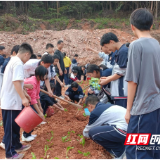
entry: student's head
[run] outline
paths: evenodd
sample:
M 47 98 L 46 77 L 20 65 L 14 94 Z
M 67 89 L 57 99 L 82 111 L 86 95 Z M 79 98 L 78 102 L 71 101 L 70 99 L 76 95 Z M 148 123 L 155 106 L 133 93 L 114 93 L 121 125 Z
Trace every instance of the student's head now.
M 87 73 L 88 78 L 89 77 L 100 78 L 100 67 L 95 64 L 92 64 L 87 67 L 87 72 L 86 70 Z
M 34 54 L 33 53 L 30 59 L 37 59 L 37 56 Z
M 41 59 L 42 57 L 42 55 L 38 54 L 37 57 L 37 59 Z
M 73 82 L 71 85 L 71 87 L 73 91 L 77 91 L 78 90 L 78 86 L 79 86 L 77 82 Z
M 126 47 L 130 48 L 129 47 L 130 43 L 128 43 L 130 42 L 126 43 Z
M 81 66 L 82 71 L 84 71 L 86 69 L 85 66 Z
M 26 63 L 30 58 L 33 54 L 33 50 L 30 44 L 26 43 L 23 43 L 19 48 L 17 56 L 21 59 L 23 63 Z
M 62 40 L 59 40 L 57 43 L 57 47 L 60 51 L 64 46 L 64 44 Z
M 5 53 L 5 47 L 4 46 L 0 46 L 0 55 L 6 54 Z
M 73 71 L 74 76 L 77 76 L 78 72 L 77 70 L 73 70 L 72 73 Z
M 11 52 L 11 56 L 16 56 L 19 50 L 20 46 L 21 45 L 16 45 L 12 48 Z
M 66 53 L 64 51 L 63 55 L 64 53 L 64 57 L 66 57 Z
M 44 68 L 46 67 L 39 65 L 41 66 L 38 66 L 35 70 L 35 75 L 38 81 L 44 81 L 48 78 L 47 74 L 48 76 L 48 72 L 47 68 Z
M 54 45 L 50 43 L 49 42 L 46 46 L 46 51 L 50 54 L 54 53 Z
M 85 104 L 86 106 L 89 110 L 91 113 L 95 108 L 95 107 L 99 101 L 98 97 L 95 95 L 90 95 L 92 96 L 88 96 L 85 101 Z
M 55 88 L 55 84 L 51 83 L 50 82 L 50 87 L 53 92 Z M 47 91 L 49 90 L 47 88 L 45 84 L 44 86 L 44 90 Z
M 108 69 L 105 65 L 101 64 L 100 66 L 99 64 L 99 68 L 102 70 Z
M 5 58 L 6 58 L 6 55 L 5 54 L 1 55 Z
M 58 63 L 60 58 L 59 57 L 58 55 L 54 55 L 53 58 L 53 65 L 57 65 L 57 63 Z
M 110 32 L 105 34 L 104 34 L 101 39 L 100 44 L 102 47 L 102 51 L 106 53 L 107 55 L 108 51 L 115 52 L 116 50 L 117 44 L 119 41 L 117 37 L 114 33 Z
M 46 68 L 50 67 L 51 64 L 53 64 L 53 58 L 50 54 L 46 54 L 42 56 L 40 64 Z
M 74 60 L 75 58 L 77 61 L 78 57 L 78 54 L 75 54 L 74 56 Z
M 146 31 L 150 31 L 151 27 L 152 29 L 153 21 L 153 16 L 147 9 L 143 8 L 138 8 L 140 9 L 135 9 L 137 10 L 133 11 L 130 17 L 131 28 L 133 32 L 136 36 L 138 36 L 137 33 L 140 32 Z

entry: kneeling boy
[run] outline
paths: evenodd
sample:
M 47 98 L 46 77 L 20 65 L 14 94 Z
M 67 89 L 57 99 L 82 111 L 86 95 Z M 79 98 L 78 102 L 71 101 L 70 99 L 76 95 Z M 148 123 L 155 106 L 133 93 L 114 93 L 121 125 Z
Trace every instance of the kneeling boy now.
M 91 113 L 89 120 L 89 122 L 85 128 L 83 132 L 84 137 L 90 138 L 96 143 L 102 146 L 116 158 L 123 158 L 125 150 L 124 142 L 125 142 L 127 127 L 128 126 L 124 118 L 126 110 L 125 108 L 117 105 L 115 105 L 108 103 L 106 104 L 100 103 L 98 98 L 94 95 L 90 96 L 88 96 L 85 103 Z

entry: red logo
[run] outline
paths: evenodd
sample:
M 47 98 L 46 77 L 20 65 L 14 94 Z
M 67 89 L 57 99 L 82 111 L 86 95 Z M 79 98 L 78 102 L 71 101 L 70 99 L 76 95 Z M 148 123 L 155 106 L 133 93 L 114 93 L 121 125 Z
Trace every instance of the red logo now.
M 124 145 L 148 145 L 149 144 L 150 136 L 151 138 L 151 133 L 147 134 L 149 133 L 145 134 L 142 134 L 140 133 L 138 134 L 127 134 L 126 137 Z

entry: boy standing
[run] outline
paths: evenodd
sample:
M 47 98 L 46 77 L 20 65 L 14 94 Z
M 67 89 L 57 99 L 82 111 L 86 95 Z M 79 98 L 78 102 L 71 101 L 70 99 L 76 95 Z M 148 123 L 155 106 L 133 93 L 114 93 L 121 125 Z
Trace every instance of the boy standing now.
M 28 94 L 23 90 L 24 73 L 23 64 L 27 62 L 30 58 L 33 53 L 32 47 L 28 44 L 27 43 L 23 43 L 20 47 L 17 56 L 13 57 L 9 62 L 6 68 L 4 75 L 2 88 L 1 95 L 1 105 L 3 121 L 4 133 L 4 139 L 6 155 L 6 158 L 11 159 L 19 159 L 23 158 L 24 154 L 17 154 L 17 152 L 21 152 L 27 150 L 32 146 L 29 145 L 22 145 L 20 142 L 20 127 L 16 124 L 15 120 L 17 116 L 18 116 L 22 109 L 22 103 L 25 107 L 29 106 L 29 100 L 26 98 L 29 98 Z
M 111 96 L 113 101 L 114 99 L 115 104 L 118 105 L 122 106 L 126 108 L 127 104 L 127 82 L 125 81 L 125 77 L 127 65 L 128 57 L 128 49 L 125 44 L 123 44 L 120 42 L 115 34 L 111 32 L 104 34 L 101 39 L 101 44 L 103 52 L 106 49 L 111 51 L 114 52 L 117 50 L 117 52 L 115 56 L 115 63 L 112 71 L 112 75 L 107 77 L 102 77 L 100 80 L 100 85 L 105 85 L 111 82 Z
M 78 55 L 79 54 L 75 54 L 74 56 L 74 60 L 73 58 L 72 61 L 71 69 L 73 69 L 73 67 L 78 66 L 78 61 L 77 63 Z
M 156 39 L 152 38 L 150 34 L 150 30 L 153 24 L 153 17 L 151 13 L 146 9 L 141 8 L 136 10 L 132 13 L 130 18 L 131 28 L 133 32 L 138 39 L 131 43 L 129 47 L 128 66 L 127 65 L 126 81 L 128 81 L 128 94 L 127 109 L 125 117 L 127 123 L 129 123 L 127 133 L 147 133 L 156 134 L 156 135 L 160 134 L 160 73 L 160 47 L 159 43 Z M 138 150 L 136 145 L 127 145 L 126 148 L 126 152 L 127 158 L 132 159 L 156 159 L 156 158 L 160 159 L 160 150 Z
M 48 54 L 53 55 L 54 54 L 54 50 L 52 49 L 54 49 L 54 45 L 50 43 L 49 42 L 46 46 L 46 52 L 42 55 Z

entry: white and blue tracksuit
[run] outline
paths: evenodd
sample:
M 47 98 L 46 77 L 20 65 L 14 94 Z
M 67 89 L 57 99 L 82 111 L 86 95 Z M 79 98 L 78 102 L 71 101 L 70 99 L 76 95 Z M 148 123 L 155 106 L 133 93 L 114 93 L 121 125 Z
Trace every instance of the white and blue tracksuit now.
M 104 104 L 99 102 L 91 113 L 89 120 L 89 122 L 83 131 L 83 135 L 88 138 L 90 138 L 95 142 L 104 147 L 105 149 L 116 157 L 119 157 L 124 153 L 125 149 L 124 143 L 125 141 L 127 128 L 128 126 L 125 120 L 125 117 L 126 109 L 120 106 L 111 104 L 110 103 Z

